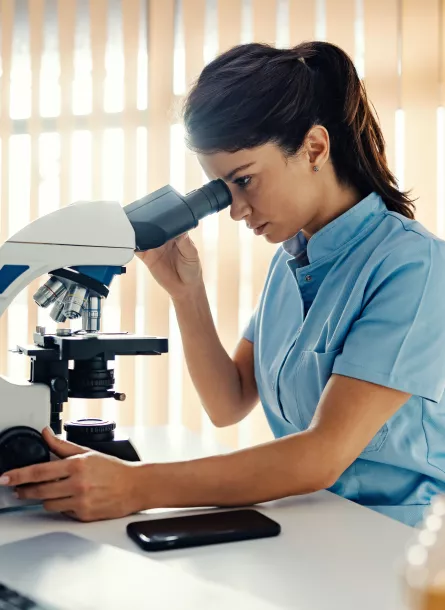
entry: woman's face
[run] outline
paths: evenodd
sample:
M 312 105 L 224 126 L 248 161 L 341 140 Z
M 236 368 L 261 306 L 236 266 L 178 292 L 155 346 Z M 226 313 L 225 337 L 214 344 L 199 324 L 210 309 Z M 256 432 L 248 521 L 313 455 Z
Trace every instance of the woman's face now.
M 217 178 L 223 178 L 231 191 L 233 199 L 230 210 L 232 219 L 243 222 L 258 235 L 262 235 L 269 243 L 280 243 L 290 238 L 303 229 L 310 236 L 316 228 L 323 200 L 322 196 L 323 192 L 321 171 L 313 172 L 315 156 L 306 150 L 290 157 L 285 155 L 277 145 L 270 143 L 251 149 L 245 149 L 232 153 L 222 152 L 198 155 L 199 161 L 210 181 Z M 320 158 L 320 150 L 316 149 L 316 156 Z

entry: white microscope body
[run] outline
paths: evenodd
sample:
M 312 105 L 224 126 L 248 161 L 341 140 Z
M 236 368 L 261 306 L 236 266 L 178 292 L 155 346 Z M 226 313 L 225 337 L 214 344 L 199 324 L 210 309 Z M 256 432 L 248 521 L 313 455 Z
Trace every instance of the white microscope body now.
M 58 321 L 82 316 L 82 331 L 78 334 L 62 328 L 56 335 L 46 334 L 45 329 L 36 328 L 33 346 L 17 347 L 18 351 L 31 359 L 30 382 L 16 383 L 0 375 L 0 474 L 14 468 L 51 460 L 48 448 L 40 433 L 49 424 L 56 434 L 61 434 L 61 415 L 63 404 L 70 398 L 112 398 L 122 400 L 124 395 L 113 391 L 114 375 L 107 362 L 120 355 L 158 355 L 168 351 L 168 339 L 157 337 L 138 337 L 125 333 L 100 333 L 100 302 L 107 294 L 113 276 L 125 271 L 123 266 L 133 259 L 135 250 L 143 251 L 157 247 L 197 226 L 199 220 L 230 205 L 232 199 L 230 191 L 222 180 L 215 180 L 183 197 L 168 185 L 125 207 L 116 202 L 103 201 L 75 203 L 42 217 L 25 227 L 0 246 L 0 316 L 4 313 L 15 297 L 34 280 L 48 273 L 51 279 L 34 295 L 36 304 L 45 307 L 52 303 L 51 317 Z M 128 460 L 138 460 L 139 456 L 128 439 L 114 437 L 115 423 L 85 420 L 64 423 L 74 442 Z M 0 488 L 0 509 L 22 505 L 7 488 Z
M 11 237 L 0 248 L 0 317 L 4 313 L 15 297 L 34 280 L 56 269 L 81 265 L 114 266 L 126 265 L 133 258 L 135 249 L 135 232 L 122 206 L 116 202 L 99 201 L 76 203 L 49 214 L 33 222 Z M 50 424 L 50 388 L 44 384 L 26 382 L 16 383 L 0 375 L 0 392 L 2 408 L 0 412 L 0 431 L 19 426 L 27 426 L 39 431 Z M 3 491 L 4 498 L 0 497 L 0 509 L 17 504 L 10 493 Z

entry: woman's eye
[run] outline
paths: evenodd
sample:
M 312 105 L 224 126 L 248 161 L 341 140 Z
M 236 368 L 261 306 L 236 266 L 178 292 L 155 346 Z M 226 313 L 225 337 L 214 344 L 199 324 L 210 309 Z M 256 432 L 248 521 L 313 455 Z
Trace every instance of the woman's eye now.
M 235 180 L 234 183 L 242 189 L 244 189 L 248 186 L 251 181 L 251 176 L 243 176 L 245 177 L 241 177 Z

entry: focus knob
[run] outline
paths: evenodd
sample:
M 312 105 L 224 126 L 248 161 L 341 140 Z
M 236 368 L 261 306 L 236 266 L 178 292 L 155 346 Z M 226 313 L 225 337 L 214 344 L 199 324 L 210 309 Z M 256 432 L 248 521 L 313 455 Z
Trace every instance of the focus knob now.
M 59 393 L 65 392 L 68 388 L 68 380 L 62 377 L 56 377 L 52 379 L 51 380 L 50 384 L 53 391 Z
M 35 429 L 25 426 L 18 426 L 7 429 L 0 433 L 0 474 L 14 469 L 50 461 L 50 451 L 41 434 Z

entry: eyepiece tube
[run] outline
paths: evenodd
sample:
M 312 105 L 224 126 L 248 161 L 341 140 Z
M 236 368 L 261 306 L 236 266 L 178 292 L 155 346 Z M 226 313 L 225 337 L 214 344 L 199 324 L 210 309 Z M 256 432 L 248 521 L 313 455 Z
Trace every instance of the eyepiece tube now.
M 127 205 L 124 209 L 135 231 L 136 243 L 136 250 L 143 251 L 159 247 L 168 241 L 196 227 L 201 219 L 210 214 L 218 212 L 232 204 L 232 196 L 230 190 L 223 180 L 215 180 L 184 196 L 182 196 L 169 185 L 164 187 L 145 197 L 131 204 Z

